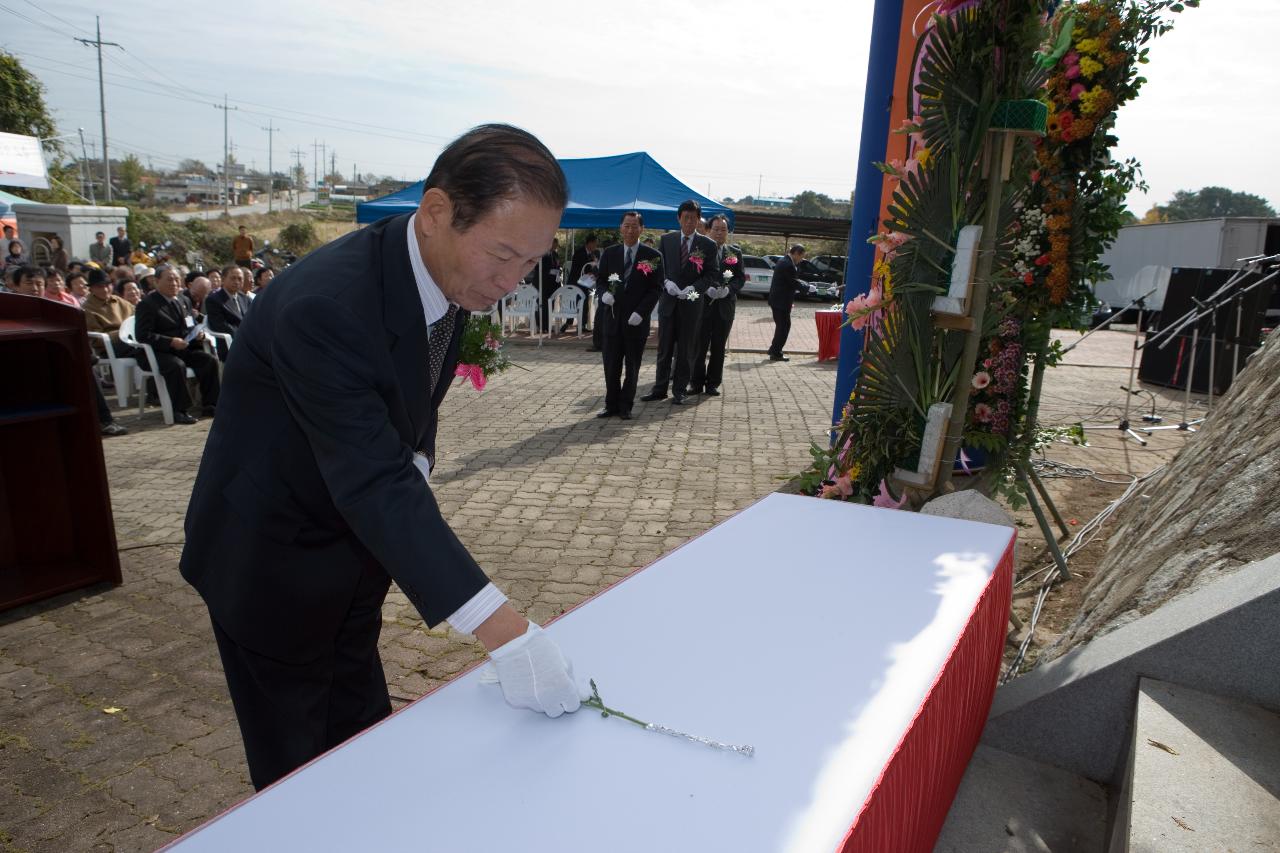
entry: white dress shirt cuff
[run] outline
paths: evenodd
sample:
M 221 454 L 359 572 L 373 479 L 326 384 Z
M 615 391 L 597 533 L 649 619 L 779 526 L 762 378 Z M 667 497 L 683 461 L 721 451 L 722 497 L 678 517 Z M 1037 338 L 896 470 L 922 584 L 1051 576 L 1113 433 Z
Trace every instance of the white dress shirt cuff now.
M 429 460 L 424 453 L 413 453 L 413 463 L 419 470 L 429 486 L 431 470 Z
M 459 633 L 471 634 L 500 607 L 507 602 L 507 598 L 493 583 L 489 583 L 466 603 L 447 618 L 447 622 Z

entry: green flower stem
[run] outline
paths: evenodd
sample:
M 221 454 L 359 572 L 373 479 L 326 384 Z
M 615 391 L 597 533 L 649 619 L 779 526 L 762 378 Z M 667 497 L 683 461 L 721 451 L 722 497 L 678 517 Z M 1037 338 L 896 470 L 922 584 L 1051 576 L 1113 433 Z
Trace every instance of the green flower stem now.
M 589 679 L 592 694 L 589 698 L 583 701 L 582 705 L 601 711 L 603 717 L 616 716 L 626 720 L 644 728 L 649 728 L 649 724 L 624 713 L 608 707 L 603 703 L 594 679 Z
M 604 717 L 615 716 L 633 723 L 643 728 L 648 728 L 649 724 L 644 722 L 624 713 L 606 706 L 597 697 L 593 697 L 583 701 L 583 705 L 600 711 Z

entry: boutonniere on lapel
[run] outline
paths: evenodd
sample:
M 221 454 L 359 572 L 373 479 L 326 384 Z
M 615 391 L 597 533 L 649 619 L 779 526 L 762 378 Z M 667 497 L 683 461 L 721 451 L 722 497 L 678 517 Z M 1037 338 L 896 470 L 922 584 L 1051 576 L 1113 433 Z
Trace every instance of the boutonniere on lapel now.
M 687 262 L 695 266 L 696 270 L 701 274 L 705 260 L 705 256 L 701 249 L 696 249 L 688 255 Z
M 635 269 L 647 276 L 651 275 L 657 271 L 659 263 L 657 258 L 651 258 L 640 261 L 635 265 Z
M 738 257 L 731 251 L 725 253 L 726 255 L 724 261 L 725 265 L 731 267 L 738 265 Z
M 503 351 L 503 339 L 501 327 L 487 316 L 473 314 L 468 318 L 459 347 L 458 363 L 455 368 L 455 376 L 468 380 L 477 391 L 483 391 L 489 377 L 505 371 L 514 365 Z

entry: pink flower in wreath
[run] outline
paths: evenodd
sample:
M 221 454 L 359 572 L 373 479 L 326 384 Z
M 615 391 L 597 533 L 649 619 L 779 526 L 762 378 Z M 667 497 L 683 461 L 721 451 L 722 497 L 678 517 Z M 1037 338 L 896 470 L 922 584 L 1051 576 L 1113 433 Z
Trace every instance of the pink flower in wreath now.
M 1073 101 L 1078 100 L 1087 90 L 1083 84 L 1075 83 L 1070 87 L 1070 97 Z
M 992 416 L 992 410 L 989 404 L 983 403 L 977 403 L 974 408 L 974 420 L 980 423 L 988 423 Z
M 879 289 L 873 287 L 868 293 L 858 295 L 847 303 L 845 311 L 850 318 L 850 323 L 853 328 L 860 331 L 869 325 L 874 327 L 878 322 L 882 297 Z
M 885 508 L 896 509 L 900 510 L 905 505 L 907 498 L 905 493 L 899 498 L 895 500 L 892 496 L 888 489 L 886 481 L 882 478 L 877 495 L 873 499 L 872 505 L 876 507 Z
M 989 373 L 985 371 L 980 371 L 972 377 L 972 387 L 977 390 L 982 390 L 989 386 L 991 382 L 991 377 Z
M 1069 80 L 1079 78 L 1081 71 L 1080 66 L 1077 64 L 1068 67 L 1064 73 L 1064 76 Z

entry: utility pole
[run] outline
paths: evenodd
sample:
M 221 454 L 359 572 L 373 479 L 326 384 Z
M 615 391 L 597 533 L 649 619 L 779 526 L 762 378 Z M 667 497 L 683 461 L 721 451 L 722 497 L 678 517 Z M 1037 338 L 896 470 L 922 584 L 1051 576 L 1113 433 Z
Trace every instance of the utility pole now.
M 322 149 L 322 144 L 317 141 L 313 141 L 313 174 L 317 197 L 320 184 L 320 177 L 318 161 L 318 152 Z
M 229 215 L 229 202 L 230 198 L 229 187 L 229 119 L 229 110 L 238 110 L 238 107 L 228 107 L 227 97 L 224 93 L 224 105 L 213 104 L 214 107 L 223 110 L 224 118 L 224 215 Z
M 80 139 L 82 152 L 81 158 L 81 195 L 84 196 L 84 182 L 87 174 L 89 187 L 89 195 L 91 204 L 96 205 L 96 199 L 91 172 L 89 172 L 86 154 L 84 132 L 83 128 L 78 129 Z
M 327 143 L 322 140 L 321 145 L 320 163 L 322 168 L 328 163 L 326 150 Z M 321 183 L 327 190 L 328 186 L 327 173 Z M 319 181 L 320 176 L 316 175 Z
M 269 213 L 273 211 L 274 183 L 274 177 L 272 164 L 273 138 L 274 129 L 271 120 L 265 129 L 269 133 L 268 162 L 268 197 Z
M 106 202 L 110 202 L 112 198 L 111 192 L 110 171 L 108 150 L 106 116 L 105 105 L 105 92 L 101 49 L 104 45 L 121 47 L 118 43 L 102 41 L 101 34 L 100 17 L 96 17 L 97 32 L 95 40 L 76 38 L 74 39 L 86 45 L 96 46 L 97 54 L 99 80 L 101 125 L 103 141 L 104 182 Z
M 331 165 L 329 174 L 336 174 L 336 151 L 330 152 Z
M 295 147 L 291 152 L 295 159 L 296 169 L 292 178 L 296 178 L 297 171 L 303 171 L 304 178 L 302 187 L 298 187 L 297 198 L 298 199 L 297 208 L 300 209 L 301 203 L 301 194 L 305 189 L 305 170 L 302 169 L 302 163 L 301 159 L 304 152 L 299 148 Z

